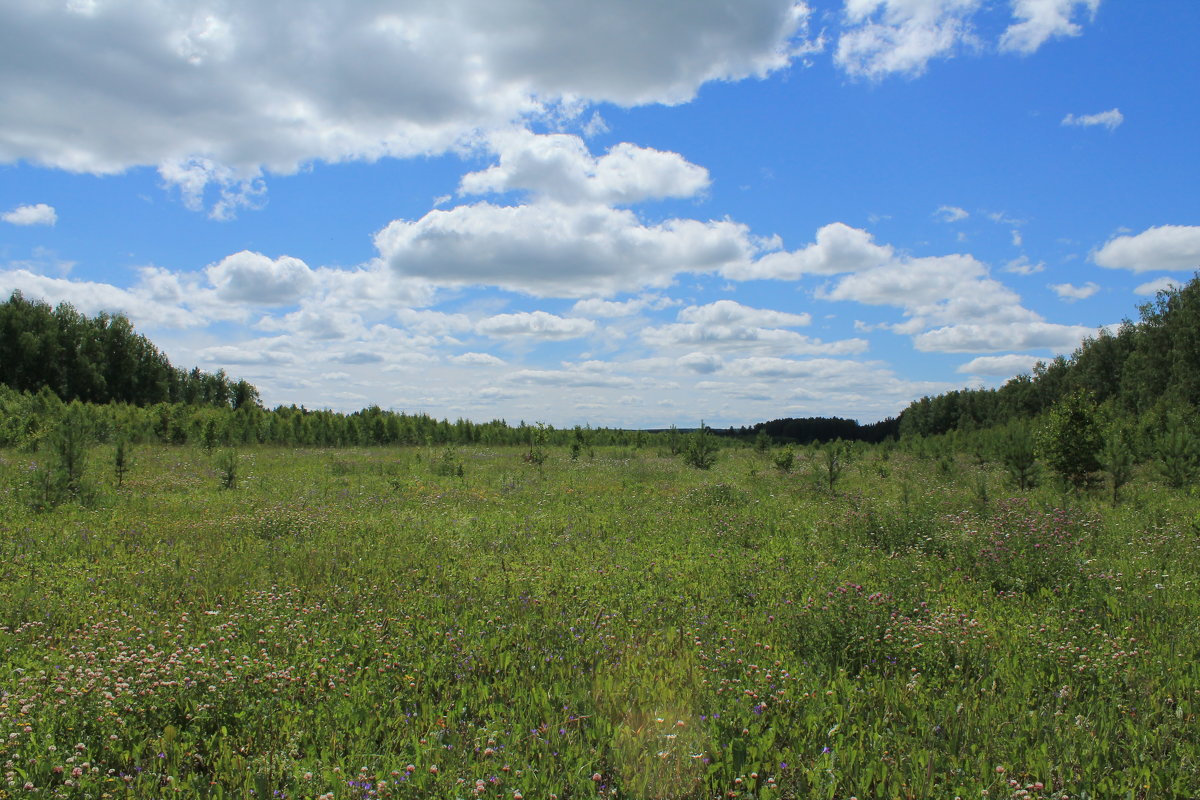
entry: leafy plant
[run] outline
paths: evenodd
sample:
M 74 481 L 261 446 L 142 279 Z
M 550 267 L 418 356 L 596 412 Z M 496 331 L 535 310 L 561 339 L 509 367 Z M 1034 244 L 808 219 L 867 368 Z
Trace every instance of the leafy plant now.
M 717 447 L 703 421 L 701 421 L 700 427 L 694 431 L 683 451 L 683 459 L 685 463 L 697 469 L 708 470 L 717 462 Z
M 850 450 L 844 442 L 839 439 L 825 444 L 822 449 L 822 459 L 821 463 L 824 469 L 824 476 L 828 490 L 832 493 L 850 458 Z
M 1092 483 L 1095 475 L 1101 468 L 1099 457 L 1103 442 L 1093 403 L 1084 393 L 1077 391 L 1067 396 L 1052 409 L 1041 431 L 1039 447 L 1042 456 L 1050 468 L 1065 482 L 1077 491 Z
M 1157 450 L 1160 471 L 1164 479 L 1171 488 L 1179 489 L 1189 484 L 1195 479 L 1197 460 L 1197 449 L 1195 439 L 1188 428 L 1180 420 L 1172 420 L 1166 431 L 1159 440 Z
M 215 465 L 219 474 L 221 488 L 228 490 L 236 489 L 238 480 L 238 455 L 235 449 L 227 449 L 218 454 L 215 460 Z
M 1120 501 L 1120 489 L 1131 480 L 1133 472 L 1133 455 L 1127 432 L 1123 429 L 1113 427 L 1105 438 L 1105 444 L 1100 456 L 1100 462 L 1104 472 L 1108 475 L 1112 493 L 1112 501 L 1116 506 Z
M 1019 491 L 1027 491 L 1037 486 L 1040 472 L 1033 440 L 1025 426 L 1019 425 L 1010 428 L 1001 445 L 1001 460 L 1010 481 Z
M 795 449 L 790 443 L 776 452 L 773 459 L 776 468 L 781 472 L 785 473 L 790 473 L 794 466 L 795 460 Z

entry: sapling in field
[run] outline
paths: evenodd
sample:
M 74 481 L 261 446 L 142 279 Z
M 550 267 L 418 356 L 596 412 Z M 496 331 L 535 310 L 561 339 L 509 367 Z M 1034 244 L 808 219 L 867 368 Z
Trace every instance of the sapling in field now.
M 715 463 L 717 458 L 716 452 L 717 446 L 712 440 L 703 421 L 701 421 L 700 427 L 692 434 L 683 452 L 683 460 L 689 465 L 698 469 L 706 470 L 711 468 Z
M 1197 459 L 1197 449 L 1195 440 L 1188 428 L 1178 420 L 1173 420 L 1158 442 L 1157 453 L 1159 460 L 1159 469 L 1164 479 L 1171 488 L 1180 489 L 1191 483 L 1195 479 Z
M 86 499 L 91 490 L 85 481 L 85 472 L 88 450 L 93 438 L 93 427 L 84 405 L 75 400 L 65 410 L 62 416 L 42 439 L 40 445 L 45 455 L 43 461 L 34 471 L 27 487 L 29 504 L 36 509 L 43 510 L 54 507 L 70 500 Z
M 1036 459 L 1034 444 L 1025 426 L 1017 426 L 1010 429 L 1001 446 L 1001 459 L 1011 483 L 1020 491 L 1027 491 L 1038 485 L 1039 469 Z
M 836 484 L 849 460 L 850 454 L 848 447 L 842 440 L 838 439 L 831 443 L 826 443 L 822 449 L 823 457 L 822 464 L 825 471 L 825 477 L 829 492 L 833 492 Z
M 1105 439 L 1105 445 L 1100 457 L 1101 464 L 1104 471 L 1108 476 L 1112 491 L 1112 501 L 1115 506 L 1120 502 L 1120 489 L 1132 478 L 1133 466 L 1133 455 L 1127 433 L 1124 429 L 1112 428 Z
M 795 451 L 793 445 L 789 444 L 777 451 L 774 456 L 774 464 L 779 471 L 785 473 L 790 473 L 794 465 L 795 459 Z
M 237 450 L 229 449 L 221 452 L 216 459 L 216 466 L 220 476 L 221 484 L 222 489 L 232 490 L 237 488 L 238 472 L 238 461 Z

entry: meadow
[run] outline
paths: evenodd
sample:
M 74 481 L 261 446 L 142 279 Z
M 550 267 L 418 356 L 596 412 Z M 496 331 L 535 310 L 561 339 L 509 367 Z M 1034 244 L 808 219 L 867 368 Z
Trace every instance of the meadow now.
M 1021 493 L 1005 486 L 1000 467 L 960 457 L 924 458 L 904 447 L 861 447 L 831 490 L 819 452 L 802 448 L 790 473 L 751 448 L 724 449 L 712 470 L 695 470 L 656 446 L 549 451 L 540 465 L 515 447 L 320 449 L 250 448 L 224 453 L 159 445 L 135 447 L 119 489 L 112 478 L 111 447 L 94 446 L 87 468 L 96 496 L 35 513 L 21 497 L 33 455 L 0 451 L 0 798 L 715 798 L 1180 798 L 1200 796 L 1200 499 L 1139 473 L 1116 506 L 1101 492 L 1077 495 L 1047 486 Z

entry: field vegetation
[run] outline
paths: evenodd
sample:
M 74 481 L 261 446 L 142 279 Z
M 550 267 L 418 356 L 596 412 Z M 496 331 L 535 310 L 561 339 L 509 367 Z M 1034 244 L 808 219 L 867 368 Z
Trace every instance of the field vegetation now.
M 532 436 L 525 444 L 451 444 L 338 448 L 139 443 L 115 434 L 84 446 L 48 427 L 38 447 L 0 450 L 0 798 L 840 798 L 1177 798 L 1200 794 L 1200 503 L 1186 484 L 1174 489 L 1155 464 L 1127 465 L 1122 485 L 1059 481 L 1017 458 L 1032 446 L 1026 433 L 998 434 L 974 455 L 951 437 L 907 438 L 898 444 L 781 447 L 667 433 L 606 445 L 580 436 Z

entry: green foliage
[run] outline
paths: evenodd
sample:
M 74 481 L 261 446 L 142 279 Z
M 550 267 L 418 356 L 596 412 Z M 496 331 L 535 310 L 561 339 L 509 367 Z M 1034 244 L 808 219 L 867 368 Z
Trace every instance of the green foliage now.
M 996 512 L 986 517 L 959 517 L 958 522 L 962 530 L 958 555 L 960 565 L 971 575 L 986 582 L 996 591 L 1015 591 L 1030 594 L 1045 590 L 1065 591 L 1080 579 L 1081 552 L 1086 532 L 1092 521 L 1062 509 L 1038 511 L 1024 497 L 1001 502 Z
M 1027 428 L 1022 425 L 1014 425 L 1005 433 L 1001 446 L 1001 461 L 1013 486 L 1021 491 L 1027 491 L 1037 486 L 1040 472 L 1036 459 L 1034 442 Z
M 166 401 L 232 408 L 257 407 L 258 390 L 244 381 L 233 381 L 221 371 L 215 374 L 175 368 L 148 339 L 135 333 L 127 317 L 102 313 L 90 319 L 64 303 L 52 309 L 47 303 L 26 300 L 18 291 L 0 306 L 0 383 L 17 391 L 35 393 L 44 388 L 66 401 L 79 400 L 90 403 L 122 402 L 145 406 Z
M 1168 486 L 1177 489 L 1190 485 L 1195 479 L 1198 453 L 1195 439 L 1190 430 L 1182 421 L 1176 419 L 1172 421 L 1157 443 L 1157 452 L 1159 469 Z
M 125 477 L 132 467 L 133 460 L 130 446 L 127 439 L 124 435 L 119 435 L 114 443 L 113 456 L 113 472 L 117 487 L 122 488 Z
M 1100 463 L 1109 480 L 1112 492 L 1112 501 L 1114 505 L 1120 503 L 1120 489 L 1128 483 L 1133 476 L 1134 458 L 1128 432 L 1123 428 L 1112 426 L 1105 437 L 1104 447 L 1100 455 Z
M 70 500 L 90 501 L 93 492 L 85 477 L 89 448 L 94 439 L 94 428 L 85 406 L 76 401 L 67 406 L 62 415 L 41 438 L 39 450 L 44 460 L 33 471 L 25 488 L 28 505 L 39 510 L 47 510 Z
M 1083 392 L 1076 392 L 1063 399 L 1049 413 L 1040 432 L 1038 448 L 1042 457 L 1053 472 L 1076 490 L 1080 489 L 1090 484 L 1101 467 L 1100 453 L 1104 443 L 1094 404 Z
M 775 452 L 773 459 L 775 467 L 782 473 L 790 473 L 794 466 L 795 462 L 795 448 L 789 444 Z
M 833 492 L 838 481 L 851 457 L 851 452 L 844 442 L 839 439 L 825 445 L 821 449 L 821 463 L 824 470 L 824 481 L 829 492 Z
M 540 472 L 548 457 L 547 445 L 549 436 L 547 426 L 543 423 L 538 423 L 536 427 L 528 428 L 528 448 L 524 457 L 525 462 L 537 467 Z
M 435 475 L 446 477 L 455 477 L 461 479 L 465 479 L 465 468 L 457 453 L 452 448 L 446 447 L 438 458 L 432 462 L 432 470 Z
M 765 428 L 760 428 L 757 433 L 754 439 L 754 449 L 761 453 L 767 453 L 773 444 L 771 436 L 767 432 Z
M 215 458 L 214 465 L 218 473 L 221 488 L 227 490 L 236 489 L 238 484 L 239 465 L 238 452 L 233 449 L 227 449 L 220 452 Z
M 1140 307 L 1138 322 L 1126 321 L 1115 333 L 1102 328 L 1095 337 L 1086 339 L 1073 354 L 1037 364 L 1030 375 L 1018 375 L 998 389 L 958 390 L 913 402 L 900 415 L 899 430 L 903 436 L 934 436 L 956 431 L 969 431 L 1029 420 L 1047 413 L 1075 393 L 1084 392 L 1098 404 L 1110 406 L 1118 415 L 1132 420 L 1163 405 L 1176 409 L 1195 410 L 1200 393 L 1200 277 L 1196 275 L 1184 286 L 1159 292 L 1154 300 Z
M 245 447 L 239 492 L 222 491 L 201 448 L 139 445 L 137 475 L 98 512 L 67 505 L 36 514 L 0 494 L 0 637 L 6 662 L 0 673 L 0 760 L 12 763 L 14 796 L 113 797 L 515 797 L 717 798 L 987 797 L 1192 797 L 1200 755 L 1192 698 L 1200 677 L 1192 652 L 1200 563 L 1194 529 L 1200 497 L 1150 484 L 1146 504 L 1117 506 L 1083 495 L 1072 512 L 1053 510 L 1054 492 L 1036 488 L 1018 502 L 991 499 L 987 516 L 968 513 L 973 480 L 941 480 L 936 465 L 900 448 L 888 468 L 909 490 L 869 469 L 845 470 L 834 494 L 807 491 L 774 470 L 748 475 L 764 458 L 748 448 L 729 448 L 708 473 L 628 444 L 596 444 L 598 458 L 582 465 L 548 459 L 541 479 L 521 467 L 527 443 L 472 445 L 471 484 L 431 472 L 425 447 Z M 26 454 L 0 451 L 0 471 L 12 478 L 25 473 Z
M 690 466 L 702 470 L 709 470 L 714 466 L 717 460 L 717 445 L 702 420 L 700 426 L 692 433 L 682 453 L 684 462 Z

